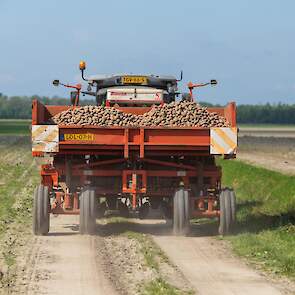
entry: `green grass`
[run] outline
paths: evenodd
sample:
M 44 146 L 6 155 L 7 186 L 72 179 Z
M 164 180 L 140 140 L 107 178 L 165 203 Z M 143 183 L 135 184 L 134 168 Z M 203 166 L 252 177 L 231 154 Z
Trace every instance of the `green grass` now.
M 249 258 L 252 262 L 257 263 L 265 269 L 278 274 L 283 274 L 295 279 L 295 177 L 283 175 L 279 173 L 256 167 L 237 161 L 220 161 L 223 168 L 223 186 L 232 186 L 235 190 L 237 195 L 238 205 L 237 225 L 236 234 L 227 238 L 232 242 L 233 248 L 237 254 Z
M 29 135 L 30 133 L 31 120 L 16 120 L 0 119 L 0 134 L 13 135 Z
M 150 282 L 145 285 L 143 291 L 140 293 L 143 295 L 187 295 L 194 294 L 193 292 L 180 290 L 169 284 L 165 281 L 163 279 L 159 278 Z
M 156 270 L 159 271 L 159 261 L 169 263 L 169 259 L 168 258 L 165 254 L 154 242 L 150 236 L 138 232 L 130 231 L 126 231 L 124 235 L 131 239 L 134 239 L 138 241 L 141 246 L 141 253 L 143 254 L 146 266 Z
M 0 282 L 0 287 L 7 288 L 13 283 L 15 276 L 14 268 L 16 261 L 17 249 L 20 237 L 24 238 L 30 228 L 31 220 L 32 196 L 34 188 L 39 180 L 38 170 L 33 162 L 30 151 L 30 141 L 28 137 L 16 136 L 7 138 L 4 134 L 0 138 L 0 256 L 6 267 L 7 271 Z

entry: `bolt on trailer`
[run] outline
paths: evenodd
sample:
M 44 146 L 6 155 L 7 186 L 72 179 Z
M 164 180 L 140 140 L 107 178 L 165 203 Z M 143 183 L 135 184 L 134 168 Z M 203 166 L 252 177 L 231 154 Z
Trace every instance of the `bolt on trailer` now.
M 189 232 L 190 218 L 219 218 L 219 234 L 228 234 L 234 226 L 236 204 L 234 190 L 222 187 L 221 182 L 222 172 L 220 167 L 216 165 L 215 156 L 222 156 L 226 159 L 236 158 L 237 144 L 236 107 L 234 101 L 223 107 L 209 108 L 205 111 L 224 118 L 228 123 L 225 127 L 202 127 L 185 125 L 185 118 L 181 126 L 152 126 L 109 124 L 95 124 L 80 120 L 80 125 L 66 111 L 74 113 L 80 109 L 79 103 L 80 93 L 94 96 L 101 110 L 115 110 L 127 116 L 143 116 L 155 108 L 160 109 L 176 101 L 179 94 L 177 85 L 182 79 L 182 74 L 179 80 L 172 76 L 138 75 L 121 74 L 117 75 L 84 77 L 85 63 L 81 61 L 80 66 L 82 77 L 88 84 L 87 90 L 82 92 L 82 86 L 64 84 L 57 80 L 52 81 L 55 86 L 61 85 L 73 89 L 69 105 L 58 106 L 44 105 L 36 99 L 32 103 L 32 153 L 34 157 L 45 157 L 48 163 L 41 165 L 41 182 L 34 192 L 33 231 L 36 235 L 48 234 L 50 228 L 49 223 L 49 214 L 80 214 L 80 234 L 94 234 L 96 218 L 102 217 L 107 210 L 117 210 L 124 216 L 137 214 L 141 219 L 146 216 L 150 208 L 160 208 L 164 218 L 172 219 L 174 234 L 185 234 Z M 189 93 L 181 96 L 183 100 L 194 101 L 193 88 L 217 84 L 216 79 L 210 82 L 202 84 L 188 83 Z M 61 113 L 68 123 L 54 124 L 53 117 Z M 86 112 L 94 106 L 83 107 Z M 96 122 L 102 119 L 97 115 Z

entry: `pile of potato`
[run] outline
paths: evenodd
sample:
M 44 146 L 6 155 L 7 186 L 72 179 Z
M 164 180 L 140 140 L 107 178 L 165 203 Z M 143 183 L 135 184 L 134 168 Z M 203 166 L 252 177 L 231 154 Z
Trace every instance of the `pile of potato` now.
M 81 125 L 110 126 L 137 127 L 143 126 L 152 127 L 160 126 L 169 127 L 228 127 L 229 124 L 225 118 L 215 113 L 208 112 L 207 108 L 202 107 L 194 102 L 184 101 L 155 106 L 148 112 L 142 115 L 136 115 L 122 112 L 113 107 L 93 106 L 87 106 L 72 108 L 58 114 L 53 117 L 52 120 L 54 124 L 63 125 Z

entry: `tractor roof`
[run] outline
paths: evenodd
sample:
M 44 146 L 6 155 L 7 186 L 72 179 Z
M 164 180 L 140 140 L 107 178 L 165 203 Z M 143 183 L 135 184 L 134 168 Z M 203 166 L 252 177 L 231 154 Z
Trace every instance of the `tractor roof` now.
M 126 74 L 115 74 L 113 75 L 96 75 L 88 77 L 88 80 L 92 83 L 96 83 L 99 88 L 103 88 L 115 86 L 129 85 L 129 86 L 133 85 L 142 86 L 154 87 L 162 89 L 167 89 L 167 87 L 175 86 L 177 83 L 177 79 L 173 76 L 146 75 L 146 74 L 142 75 Z

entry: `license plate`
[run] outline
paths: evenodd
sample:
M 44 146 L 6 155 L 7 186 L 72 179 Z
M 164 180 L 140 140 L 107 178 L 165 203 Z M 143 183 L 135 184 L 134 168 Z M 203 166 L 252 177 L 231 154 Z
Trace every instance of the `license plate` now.
M 73 140 L 80 141 L 93 141 L 94 139 L 94 134 L 64 134 L 64 140 L 67 141 L 67 140 L 70 141 L 75 141 Z
M 146 77 L 138 76 L 126 76 L 122 77 L 122 80 L 123 84 L 147 84 L 147 79 Z

